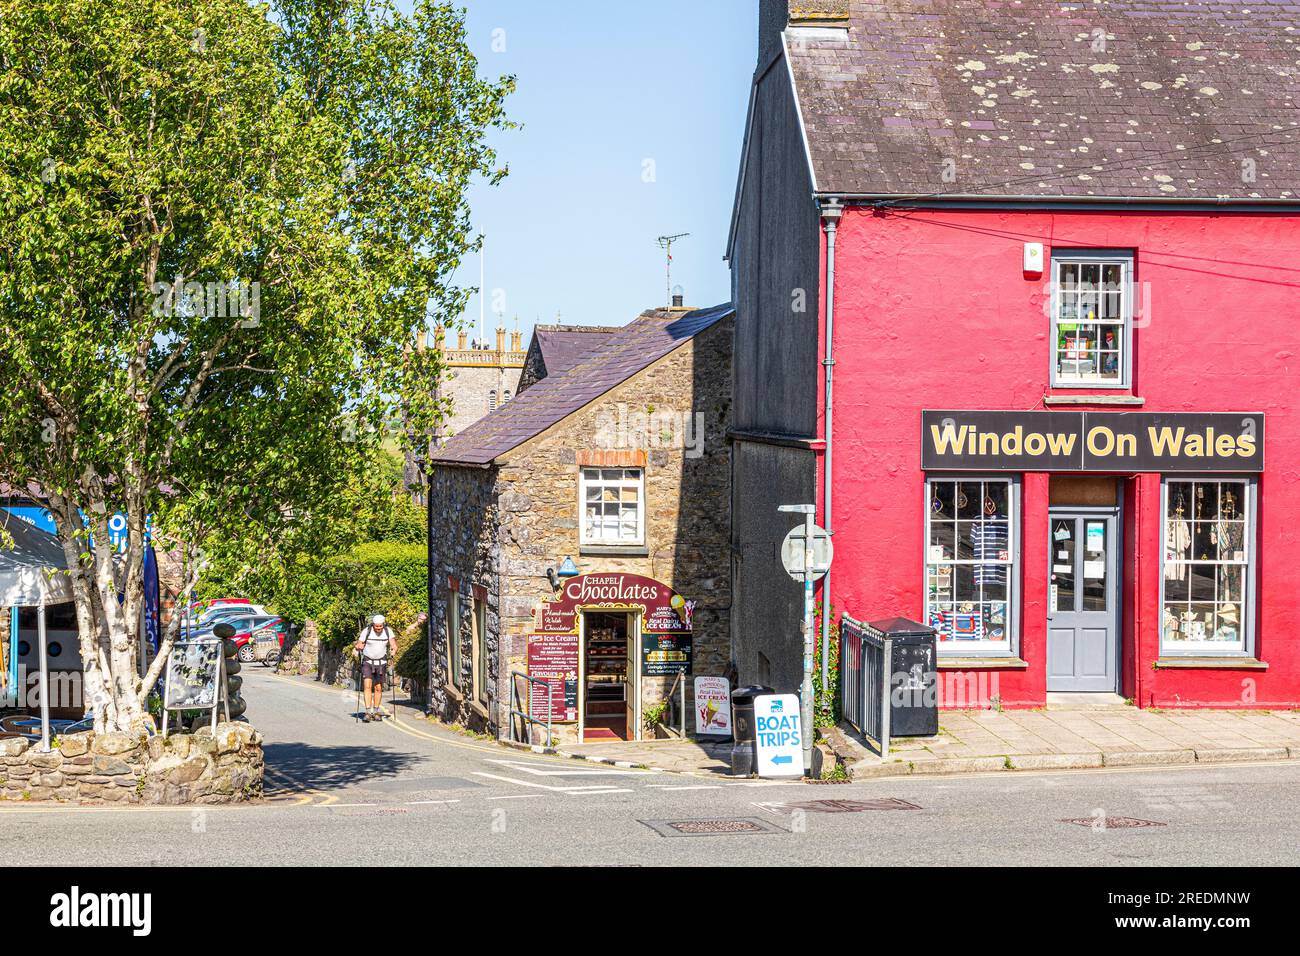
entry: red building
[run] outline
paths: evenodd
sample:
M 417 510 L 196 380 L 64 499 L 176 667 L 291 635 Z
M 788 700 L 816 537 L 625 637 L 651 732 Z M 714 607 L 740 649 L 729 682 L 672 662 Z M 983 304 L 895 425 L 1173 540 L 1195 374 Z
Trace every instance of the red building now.
M 1012 6 L 963 0 L 937 4 L 766 3 L 730 247 L 737 320 L 733 546 L 736 601 L 732 638 L 742 676 L 792 690 L 801 672 L 796 604 L 769 549 L 787 530 L 776 505 L 814 498 L 835 542 L 830 602 L 859 619 L 903 615 L 937 628 L 943 705 L 1043 707 L 1049 692 L 1109 692 L 1144 706 L 1293 707 L 1300 703 L 1300 650 L 1293 597 L 1300 588 L 1300 429 L 1295 369 L 1300 360 L 1300 84 L 1296 41 L 1277 29 L 1278 3 L 1227 12 L 1211 4 L 1112 3 L 1095 12 L 1030 0 Z

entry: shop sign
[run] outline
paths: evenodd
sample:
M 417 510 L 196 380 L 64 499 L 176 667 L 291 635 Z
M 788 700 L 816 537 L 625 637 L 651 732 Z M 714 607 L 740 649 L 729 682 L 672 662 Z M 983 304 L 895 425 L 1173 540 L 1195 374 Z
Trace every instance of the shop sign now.
M 1195 472 L 1257 473 L 1263 470 L 1264 413 L 1143 413 L 1028 411 L 926 411 L 922 413 L 922 469 L 935 470 L 1010 471 L 1100 471 L 1172 473 Z
M 577 709 L 579 657 L 579 640 L 577 634 L 532 634 L 527 639 L 527 663 L 529 676 L 547 681 L 550 692 L 551 719 L 555 722 L 577 721 Z M 531 683 L 529 715 L 538 721 L 547 719 L 547 695 Z
M 643 631 L 641 640 L 642 646 L 642 676 L 674 676 L 678 674 L 692 674 L 692 635 L 688 633 L 660 633 Z
M 755 735 L 757 754 L 757 773 L 761 778 L 803 776 L 803 754 L 799 697 L 794 694 L 761 695 L 754 699 L 755 715 Z
M 613 573 L 591 573 L 570 578 L 564 582 L 556 599 L 542 604 L 534 610 L 538 633 L 577 633 L 577 611 L 607 608 L 637 610 L 641 612 L 643 630 L 657 632 L 691 633 L 695 602 L 684 598 L 664 583 L 640 575 Z
M 725 677 L 709 676 L 697 676 L 694 680 L 694 692 L 696 732 L 697 736 L 719 736 L 728 737 L 732 735 L 730 698 L 730 683 Z

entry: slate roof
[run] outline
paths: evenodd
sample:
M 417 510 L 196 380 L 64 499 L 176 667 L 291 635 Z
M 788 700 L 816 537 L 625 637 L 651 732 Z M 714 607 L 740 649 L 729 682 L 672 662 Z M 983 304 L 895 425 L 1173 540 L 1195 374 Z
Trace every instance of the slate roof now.
M 679 310 L 649 310 L 624 327 L 608 335 L 604 343 L 563 372 L 546 376 L 513 399 L 451 438 L 431 456 L 431 464 L 485 465 L 570 415 L 688 341 L 692 337 L 734 313 L 730 303 L 687 312 Z
M 784 40 L 801 113 L 816 192 L 863 195 L 1130 198 L 1260 201 L 1300 199 L 1300 4 L 1278 0 L 1231 3 L 1206 0 L 1005 0 L 851 0 L 848 35 L 788 27 Z M 1254 181 L 1243 177 L 1244 160 L 1253 160 Z M 945 160 L 951 160 L 955 181 L 944 181 Z
M 540 352 L 546 375 L 556 375 L 570 368 L 595 349 L 605 343 L 605 337 L 617 331 L 619 327 L 540 325 L 534 328 L 534 339 Z

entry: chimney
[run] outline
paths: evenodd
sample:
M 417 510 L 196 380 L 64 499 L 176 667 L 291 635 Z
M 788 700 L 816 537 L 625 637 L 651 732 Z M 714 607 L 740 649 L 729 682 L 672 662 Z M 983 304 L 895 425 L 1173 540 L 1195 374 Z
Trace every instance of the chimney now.
M 684 308 L 683 303 L 684 299 L 683 294 L 677 293 L 672 295 L 672 308 L 677 309 Z
M 758 63 L 765 63 L 768 57 L 780 47 L 780 35 L 789 25 L 833 27 L 848 27 L 850 17 L 850 0 L 759 0 L 759 18 Z
M 445 349 L 445 327 L 440 324 L 435 326 L 434 333 L 434 340 L 436 348 L 441 351 Z
M 458 333 L 458 341 L 457 348 L 460 350 L 465 350 L 467 346 L 467 332 L 461 329 Z
M 506 330 L 502 327 L 498 327 L 496 331 L 496 350 L 499 352 L 505 352 Z
M 521 332 L 518 330 L 514 330 L 511 335 L 511 351 L 518 352 L 522 350 L 521 337 Z

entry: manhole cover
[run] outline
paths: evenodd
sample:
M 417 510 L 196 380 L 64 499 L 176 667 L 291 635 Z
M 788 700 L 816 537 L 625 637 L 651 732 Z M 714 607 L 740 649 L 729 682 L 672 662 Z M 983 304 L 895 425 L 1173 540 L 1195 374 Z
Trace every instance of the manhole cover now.
M 898 798 L 881 798 L 866 800 L 838 799 L 828 799 L 781 804 L 788 808 L 820 813 L 849 813 L 869 811 L 908 810 L 920 810 L 919 806 Z
M 642 820 L 641 822 L 663 836 L 670 837 L 766 834 L 773 833 L 786 833 L 787 831 L 769 822 L 753 818 L 730 818 L 671 821 L 655 820 Z
M 1136 818 L 1119 816 L 1109 816 L 1105 817 L 1098 817 L 1063 819 L 1059 822 L 1074 824 L 1100 830 L 1105 829 L 1121 829 L 1166 826 L 1164 823 Z

